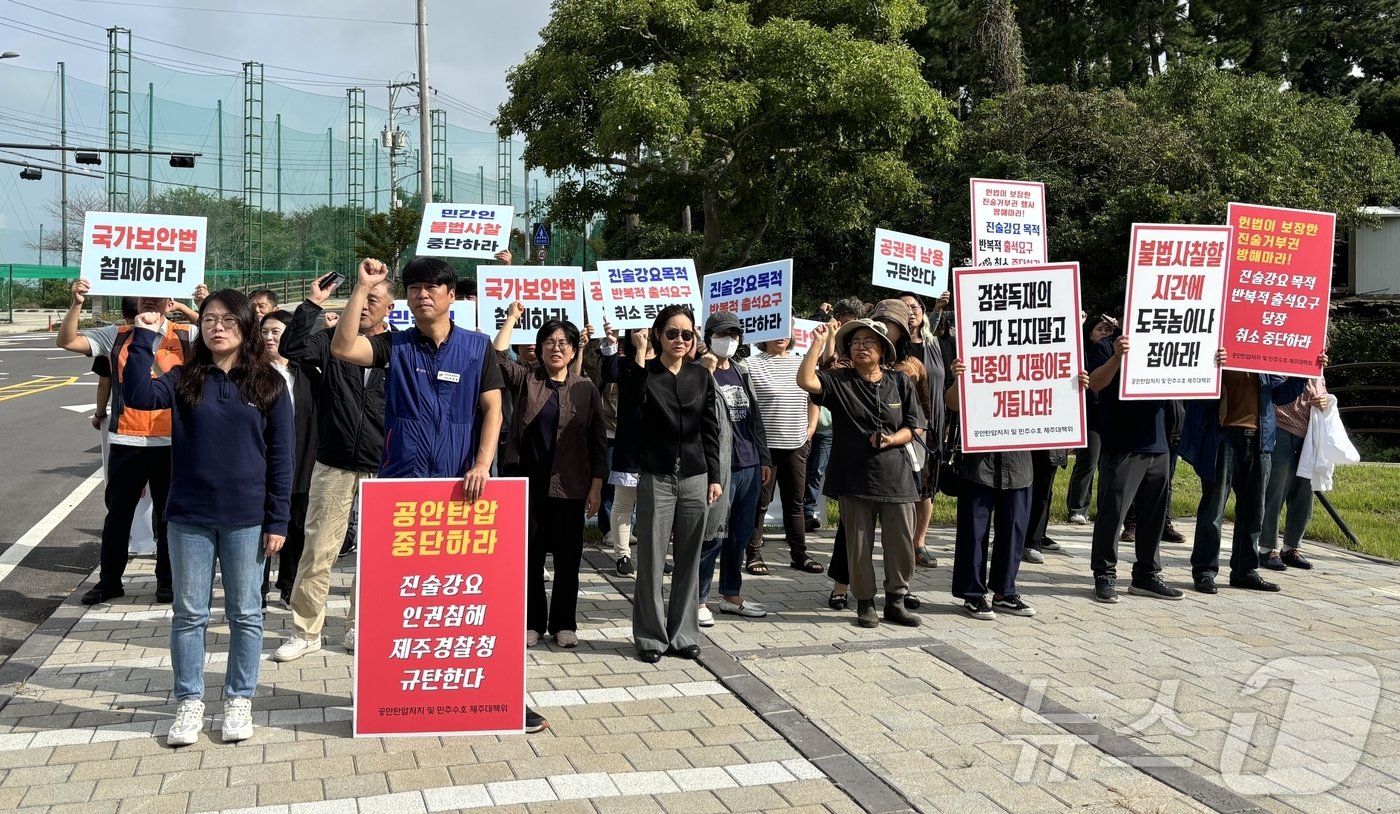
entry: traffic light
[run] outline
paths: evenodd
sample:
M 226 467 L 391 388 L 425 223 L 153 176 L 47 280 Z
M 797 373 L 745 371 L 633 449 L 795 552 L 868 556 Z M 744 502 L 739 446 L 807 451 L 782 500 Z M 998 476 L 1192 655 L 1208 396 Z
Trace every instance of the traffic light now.
M 24 167 L 20 173 L 20 178 L 24 180 L 41 180 L 42 176 L 42 172 L 40 169 L 29 167 Z
M 92 152 L 76 152 L 75 157 L 76 163 L 82 165 L 101 165 L 101 158 L 98 153 Z
M 192 155 L 176 154 L 172 154 L 169 161 L 170 167 L 177 168 L 192 169 L 195 165 L 195 157 Z

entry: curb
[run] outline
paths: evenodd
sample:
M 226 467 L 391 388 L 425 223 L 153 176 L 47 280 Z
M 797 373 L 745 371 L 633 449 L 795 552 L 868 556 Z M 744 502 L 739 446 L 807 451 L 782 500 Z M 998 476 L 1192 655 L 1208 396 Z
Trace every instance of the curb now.
M 21 694 L 25 683 L 48 659 L 86 613 L 86 608 L 80 602 L 82 593 L 76 589 L 52 614 L 33 630 L 12 656 L 0 668 L 0 710 L 4 709 L 13 698 Z M 80 587 L 90 581 L 98 570 L 94 568 L 81 583 Z

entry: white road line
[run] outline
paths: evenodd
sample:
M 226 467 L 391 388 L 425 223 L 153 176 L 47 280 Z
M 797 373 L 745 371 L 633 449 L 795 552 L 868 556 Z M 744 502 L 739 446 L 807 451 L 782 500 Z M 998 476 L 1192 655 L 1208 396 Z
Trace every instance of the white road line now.
M 61 409 L 67 410 L 77 413 L 83 413 L 96 410 L 95 405 L 91 403 L 87 404 L 71 405 L 62 406 Z
M 369 796 L 356 799 L 347 798 L 307 803 L 224 810 L 222 814 L 298 814 L 316 812 L 327 814 L 350 814 L 368 811 L 395 811 L 414 814 L 607 797 L 637 796 L 778 785 L 826 777 L 821 770 L 802 757 L 787 760 L 662 771 L 604 772 L 556 775 L 542 778 L 454 786 Z
M 0 555 L 0 580 L 4 579 L 23 561 L 25 557 L 45 539 L 49 533 L 61 523 L 103 480 L 103 470 L 99 468 L 76 488 L 44 517 Z

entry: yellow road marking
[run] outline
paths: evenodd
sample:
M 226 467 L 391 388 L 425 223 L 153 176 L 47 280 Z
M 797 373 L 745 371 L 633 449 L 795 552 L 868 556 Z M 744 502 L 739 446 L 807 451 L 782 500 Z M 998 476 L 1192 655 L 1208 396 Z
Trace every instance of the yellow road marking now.
M 76 383 L 79 377 L 75 376 L 64 377 L 40 376 L 28 381 L 16 383 L 0 387 L 0 402 L 32 395 L 55 389 Z

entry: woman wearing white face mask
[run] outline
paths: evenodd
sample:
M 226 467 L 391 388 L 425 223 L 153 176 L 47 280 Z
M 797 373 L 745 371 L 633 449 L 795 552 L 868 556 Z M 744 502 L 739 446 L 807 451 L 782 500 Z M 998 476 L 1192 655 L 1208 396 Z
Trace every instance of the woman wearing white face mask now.
M 742 326 L 734 312 L 716 311 L 705 323 L 704 339 L 709 351 L 700 361 L 714 376 L 717 394 L 716 405 L 720 428 L 720 457 L 722 468 L 728 466 L 728 478 L 720 483 L 728 497 L 709 506 L 699 570 L 699 626 L 713 626 L 713 615 L 706 603 L 710 591 L 716 559 L 720 565 L 720 611 L 754 619 L 767 615 L 762 605 L 745 600 L 741 593 L 743 554 L 750 537 L 761 486 L 771 479 L 771 461 L 763 422 L 758 410 L 748 371 L 733 358 L 742 340 Z

